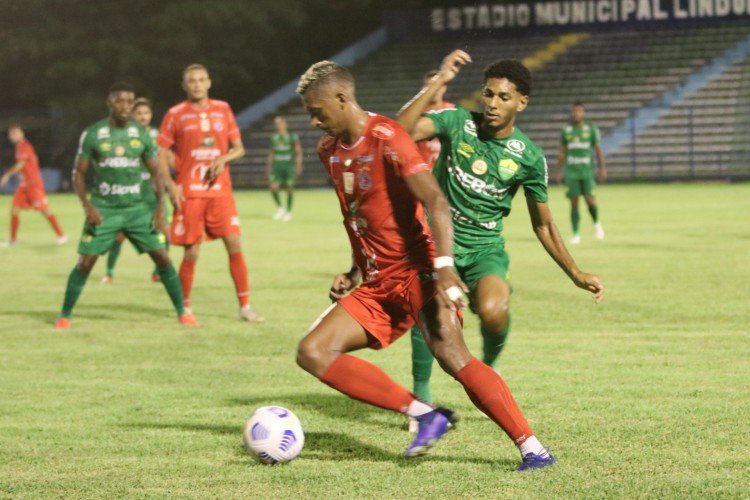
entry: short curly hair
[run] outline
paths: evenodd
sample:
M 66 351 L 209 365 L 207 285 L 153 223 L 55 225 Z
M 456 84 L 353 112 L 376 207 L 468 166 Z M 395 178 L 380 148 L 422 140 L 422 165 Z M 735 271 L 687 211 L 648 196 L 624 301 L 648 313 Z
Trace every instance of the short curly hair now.
M 504 78 L 513 83 L 520 94 L 529 96 L 531 92 L 532 78 L 529 70 L 521 61 L 512 59 L 506 59 L 493 62 L 486 67 L 484 71 L 484 76 L 485 82 L 491 78 L 496 78 L 500 79 Z

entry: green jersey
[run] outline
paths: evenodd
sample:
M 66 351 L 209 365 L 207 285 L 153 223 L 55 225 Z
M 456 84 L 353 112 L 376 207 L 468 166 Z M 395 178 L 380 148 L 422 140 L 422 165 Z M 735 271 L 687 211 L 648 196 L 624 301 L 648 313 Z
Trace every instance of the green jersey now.
M 430 111 L 424 115 L 431 118 L 441 145 L 441 152 L 433 171 L 449 203 L 454 226 L 455 251 L 457 255 L 479 251 L 486 245 L 505 244 L 502 236 L 503 218 L 511 212 L 512 199 L 521 185 L 526 196 L 538 202 L 547 202 L 547 166 L 543 151 L 516 127 L 510 136 L 502 139 L 479 137 L 478 132 L 484 115 L 470 112 L 461 106 L 455 108 Z
M 157 200 L 151 180 L 151 174 L 147 167 L 144 164 L 141 174 L 141 193 L 144 200 L 148 205 L 153 206 L 157 205 Z M 146 130 L 155 148 L 157 150 L 156 141 L 159 131 L 152 127 L 150 127 Z
M 81 136 L 77 157 L 89 160 L 92 173 L 92 183 L 90 189 L 91 201 L 94 206 L 101 208 L 122 208 L 144 203 L 141 185 L 141 174 L 145 160 L 154 158 L 156 151 L 154 144 L 146 130 L 134 121 L 129 121 L 125 127 L 121 128 L 112 127 L 107 118 L 88 127 Z
M 585 179 L 593 176 L 593 155 L 595 146 L 600 143 L 600 137 L 598 128 L 591 122 L 584 120 L 578 127 L 571 124 L 564 127 L 561 133 L 561 145 L 566 147 L 565 170 L 565 177 L 572 179 Z
M 282 134 L 274 133 L 271 138 L 271 148 L 273 156 L 272 163 L 274 167 L 293 167 L 295 164 L 296 156 L 295 145 L 298 140 L 297 135 L 292 133 Z

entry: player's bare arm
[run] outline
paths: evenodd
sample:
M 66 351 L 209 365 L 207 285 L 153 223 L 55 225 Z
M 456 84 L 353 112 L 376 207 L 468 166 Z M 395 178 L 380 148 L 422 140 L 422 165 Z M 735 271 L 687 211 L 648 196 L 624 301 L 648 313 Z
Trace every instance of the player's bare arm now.
M 231 141 L 229 151 L 213 160 L 206 174 L 206 180 L 208 180 L 210 184 L 214 182 L 223 171 L 227 164 L 237 159 L 242 158 L 245 154 L 244 146 L 241 138 L 237 138 Z
M 439 73 L 430 80 L 429 84 L 422 89 L 408 102 L 402 107 L 397 116 L 397 121 L 411 136 L 413 140 L 418 141 L 432 139 L 435 135 L 434 123 L 429 118 L 422 116 L 422 111 L 428 106 L 440 89 L 455 78 L 463 66 L 471 62 L 471 58 L 469 54 L 461 50 L 455 50 L 444 58 Z
M 88 160 L 77 156 L 73 172 L 73 184 L 76 192 L 83 206 L 87 221 L 92 224 L 97 225 L 101 224 L 103 219 L 98 209 L 91 204 L 88 198 L 86 186 L 86 174 L 90 164 Z
M 303 169 L 302 162 L 303 154 L 301 144 L 299 140 L 297 140 L 294 145 L 295 151 L 295 163 L 296 161 L 295 168 L 296 174 L 297 176 L 301 175 Z
M 595 149 L 597 157 L 599 169 L 598 174 L 598 178 L 599 182 L 605 182 L 607 178 L 607 173 L 606 169 L 604 156 L 603 151 L 600 144 L 597 143 L 595 146 Z
M 436 259 L 435 266 L 438 272 L 438 293 L 446 305 L 452 309 L 460 308 L 465 306 L 464 299 L 460 291 L 468 293 L 468 289 L 456 274 L 453 268 L 453 226 L 448 204 L 437 182 L 431 172 L 423 171 L 405 177 L 406 184 L 414 195 L 424 206 L 429 216 L 430 226 L 432 230 L 436 249 Z M 448 265 L 441 265 L 444 261 Z
M 20 160 L 7 170 L 0 178 L 0 187 L 5 186 L 9 181 L 12 176 L 22 171 L 26 163 L 26 160 Z
M 563 240 L 553 220 L 547 203 L 537 202 L 527 197 L 527 204 L 534 232 L 548 253 L 578 287 L 590 291 L 594 296 L 595 302 L 599 303 L 602 299 L 604 294 L 604 288 L 598 276 L 582 272 L 577 266 L 574 260 L 565 247 Z
M 164 215 L 164 201 L 163 197 L 164 189 L 164 181 L 159 164 L 156 158 L 145 160 L 146 167 L 149 171 L 151 175 L 151 180 L 157 202 L 157 207 L 153 215 L 153 225 L 165 232 L 166 227 L 166 223 Z
M 185 197 L 180 186 L 175 183 L 171 176 L 170 167 L 173 166 L 173 158 L 170 150 L 163 147 L 159 148 L 157 158 L 162 180 L 166 186 L 169 194 L 170 200 L 175 210 L 179 210 L 180 208 L 181 202 L 185 200 Z
M 350 271 L 335 276 L 329 291 L 329 298 L 334 302 L 335 302 L 341 299 L 352 290 L 358 286 L 361 281 L 361 272 L 353 258 Z
M 560 148 L 558 156 L 557 171 L 556 179 L 558 183 L 562 183 L 564 179 L 564 169 L 565 161 L 567 154 L 567 147 L 563 145 Z

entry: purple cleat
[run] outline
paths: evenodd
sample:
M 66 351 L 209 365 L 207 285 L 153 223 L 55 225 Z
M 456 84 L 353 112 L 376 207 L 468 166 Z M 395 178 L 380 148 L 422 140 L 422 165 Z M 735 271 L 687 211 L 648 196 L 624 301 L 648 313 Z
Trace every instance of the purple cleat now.
M 409 458 L 421 456 L 427 453 L 447 432 L 453 428 L 455 423 L 459 419 L 458 414 L 448 409 L 440 407 L 435 407 L 435 410 L 415 418 L 418 423 L 418 431 L 415 438 L 404 453 L 405 457 Z
M 555 464 L 556 460 L 554 456 L 545 451 L 545 452 L 539 454 L 529 453 L 523 456 L 523 460 L 521 465 L 517 469 L 518 472 L 522 472 L 531 470 L 544 468 Z

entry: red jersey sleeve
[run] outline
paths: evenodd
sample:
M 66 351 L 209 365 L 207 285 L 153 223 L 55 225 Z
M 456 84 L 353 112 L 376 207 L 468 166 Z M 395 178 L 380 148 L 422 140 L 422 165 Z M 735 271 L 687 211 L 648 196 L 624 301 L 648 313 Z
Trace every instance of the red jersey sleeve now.
M 15 156 L 15 161 L 26 161 L 30 159 L 32 155 L 31 156 L 30 144 L 27 142 L 22 142 L 16 147 Z
M 237 124 L 235 116 L 230 106 L 228 104 L 226 107 L 227 128 L 228 132 L 228 138 L 230 142 L 235 140 L 241 137 L 241 133 Z
M 171 148 L 175 141 L 175 124 L 173 112 L 171 110 L 164 115 L 157 140 L 158 145 L 167 149 Z
M 424 159 L 417 146 L 406 131 L 395 123 L 392 127 L 394 133 L 392 138 L 388 139 L 385 143 L 384 151 L 387 163 L 391 165 L 396 172 L 401 177 L 407 177 L 423 171 L 431 172 L 430 166 Z

